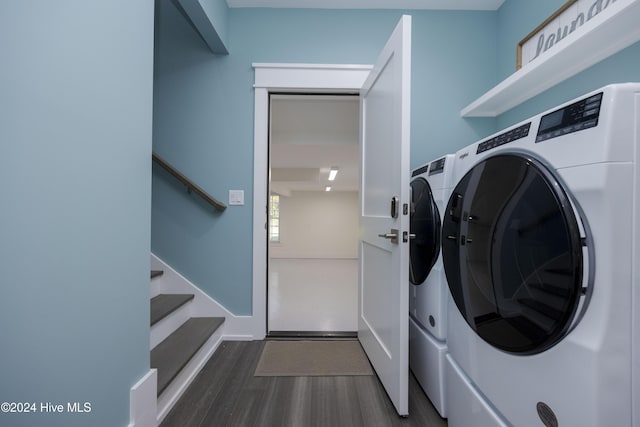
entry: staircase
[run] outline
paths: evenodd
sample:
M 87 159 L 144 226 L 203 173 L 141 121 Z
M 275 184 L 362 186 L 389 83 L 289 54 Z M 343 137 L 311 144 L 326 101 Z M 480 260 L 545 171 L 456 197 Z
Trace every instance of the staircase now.
M 198 317 L 192 315 L 193 294 L 179 294 L 161 293 L 163 288 L 158 285 L 164 272 L 160 270 L 151 270 L 152 293 L 150 314 L 151 336 L 150 367 L 157 369 L 158 423 L 163 419 L 209 358 L 219 343 L 222 335 L 222 327 L 225 317 Z

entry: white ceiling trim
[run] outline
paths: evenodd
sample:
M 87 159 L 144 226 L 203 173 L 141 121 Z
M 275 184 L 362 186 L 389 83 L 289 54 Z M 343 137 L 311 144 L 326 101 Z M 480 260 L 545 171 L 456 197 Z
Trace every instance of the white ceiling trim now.
M 427 9 L 442 10 L 484 10 L 491 11 L 499 9 L 505 0 L 227 0 L 227 3 L 230 8 L 245 8 L 249 7 L 260 8 L 306 8 L 329 9 L 414 9 L 421 10 Z

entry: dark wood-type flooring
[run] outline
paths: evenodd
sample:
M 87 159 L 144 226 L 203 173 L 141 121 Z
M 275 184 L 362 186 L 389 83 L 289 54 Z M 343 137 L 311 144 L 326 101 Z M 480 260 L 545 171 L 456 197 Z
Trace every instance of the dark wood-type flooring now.
M 420 388 L 414 377 L 410 374 L 409 409 L 409 418 L 400 418 L 376 376 L 310 377 L 254 377 L 254 372 L 265 341 L 224 341 L 162 423 L 161 427 L 274 426 L 307 427 L 318 426 L 343 427 L 406 426 L 439 427 L 448 425 L 438 414 Z

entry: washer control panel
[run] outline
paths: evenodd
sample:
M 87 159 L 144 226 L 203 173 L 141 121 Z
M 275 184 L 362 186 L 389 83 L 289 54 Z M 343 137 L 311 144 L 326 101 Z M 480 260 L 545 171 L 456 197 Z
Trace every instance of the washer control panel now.
M 414 177 L 422 174 L 428 171 L 429 167 L 429 165 L 427 164 L 413 171 L 411 177 Z
M 525 137 L 528 136 L 531 124 L 531 121 L 525 124 L 515 128 L 509 130 L 489 139 L 478 144 L 476 154 L 478 154 Z
M 431 162 L 429 170 L 429 176 L 437 174 L 443 173 L 446 159 L 446 157 Z
M 552 112 L 541 117 L 535 143 L 545 141 L 560 136 L 575 132 L 597 126 L 603 94 L 601 92 Z

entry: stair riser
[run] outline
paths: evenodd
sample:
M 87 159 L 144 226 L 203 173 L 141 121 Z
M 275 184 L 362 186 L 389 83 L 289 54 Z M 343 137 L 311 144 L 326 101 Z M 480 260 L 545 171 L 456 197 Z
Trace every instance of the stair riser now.
M 164 276 L 159 276 L 152 279 L 151 278 L 150 293 L 150 298 L 152 298 L 162 293 L 164 289 L 165 285 L 165 281 Z
M 195 296 L 191 294 L 161 294 L 151 299 L 151 309 L 150 318 L 151 326 L 155 325 L 158 322 L 183 306 L 192 302 Z
M 191 302 L 188 302 L 152 326 L 150 333 L 150 349 L 152 349 L 165 339 L 172 333 L 189 319 L 192 315 L 192 311 Z
M 222 324 L 196 353 L 185 366 L 158 397 L 157 403 L 158 413 L 158 425 L 163 420 L 197 375 L 213 354 L 223 340 L 225 324 Z

